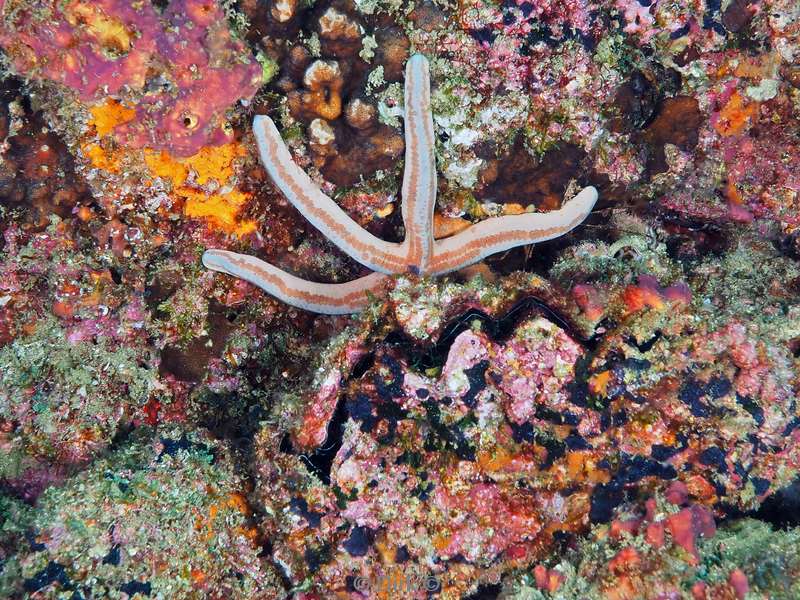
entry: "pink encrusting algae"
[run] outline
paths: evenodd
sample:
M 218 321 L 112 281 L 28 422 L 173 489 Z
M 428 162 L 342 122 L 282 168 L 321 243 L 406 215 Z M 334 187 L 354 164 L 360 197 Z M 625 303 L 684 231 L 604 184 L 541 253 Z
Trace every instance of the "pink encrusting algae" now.
M 121 144 L 167 150 L 179 156 L 191 156 L 206 145 L 218 146 L 233 140 L 232 130 L 225 117 L 225 110 L 241 98 L 250 99 L 262 82 L 262 68 L 245 50 L 241 42 L 232 38 L 223 12 L 216 2 L 208 0 L 181 0 L 171 3 L 161 15 L 149 2 L 134 3 L 106 0 L 99 2 L 70 1 L 65 3 L 42 0 L 6 16 L 4 26 L 0 31 L 0 43 L 10 55 L 15 68 L 36 80 L 55 82 L 78 94 L 81 101 L 91 104 L 114 96 L 135 107 L 136 118 L 113 129 L 114 136 Z M 147 88 L 157 68 L 163 77 L 153 92 Z

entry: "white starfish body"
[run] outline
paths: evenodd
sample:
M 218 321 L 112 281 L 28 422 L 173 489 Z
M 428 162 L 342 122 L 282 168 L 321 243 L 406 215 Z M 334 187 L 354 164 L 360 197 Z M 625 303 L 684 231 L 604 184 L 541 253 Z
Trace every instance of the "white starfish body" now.
M 273 121 L 264 115 L 255 117 L 253 127 L 262 162 L 275 183 L 305 218 L 343 251 L 376 273 L 340 285 L 319 283 L 301 279 L 255 257 L 222 250 L 207 250 L 203 256 L 203 263 L 208 268 L 242 278 L 260 287 L 270 294 L 293 306 L 325 314 L 343 314 L 360 311 L 369 301 L 369 296 L 381 289 L 388 275 L 410 272 L 423 276 L 435 276 L 462 268 L 500 251 L 561 236 L 580 224 L 590 212 L 597 199 L 597 191 L 588 186 L 557 211 L 498 217 L 484 220 L 449 238 L 433 240 L 433 217 L 437 185 L 434 151 L 435 140 L 430 102 L 429 64 L 423 55 L 411 56 L 406 66 L 405 94 L 405 167 L 402 186 L 403 216 L 405 236 L 403 243 L 386 242 L 364 230 L 330 198 L 321 192 L 309 177 L 294 163 Z

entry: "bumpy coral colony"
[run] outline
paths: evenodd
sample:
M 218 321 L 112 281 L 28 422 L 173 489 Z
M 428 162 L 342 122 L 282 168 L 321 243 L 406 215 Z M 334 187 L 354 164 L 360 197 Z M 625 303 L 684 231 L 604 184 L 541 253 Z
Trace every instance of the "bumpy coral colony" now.
M 800 599 L 800 10 L 797 0 L 465 0 L 455 3 L 420 0 L 0 0 L 0 597 L 12 599 L 112 599 L 765 600 Z

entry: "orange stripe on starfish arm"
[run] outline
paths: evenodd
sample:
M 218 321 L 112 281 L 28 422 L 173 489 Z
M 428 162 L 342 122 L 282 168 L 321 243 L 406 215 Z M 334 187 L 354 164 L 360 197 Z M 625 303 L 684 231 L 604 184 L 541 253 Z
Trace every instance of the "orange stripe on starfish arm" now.
M 578 226 L 589 214 L 597 199 L 597 190 L 590 186 L 585 188 L 558 210 L 545 213 L 529 213 L 518 215 L 497 217 L 484 220 L 453 236 L 434 242 L 434 258 L 428 275 L 437 275 L 449 272 L 479 261 L 488 256 L 517 246 L 540 242 L 561 236 Z
M 415 54 L 407 61 L 404 91 L 404 111 L 405 163 L 402 186 L 402 212 L 405 229 L 404 248 L 406 252 L 406 263 L 415 267 L 421 272 L 425 272 L 432 258 L 433 246 L 433 213 L 436 200 L 436 172 L 434 150 L 434 136 L 433 121 L 430 104 L 430 82 L 428 61 L 422 54 Z
M 318 283 L 304 280 L 252 256 L 221 250 L 207 250 L 202 256 L 204 267 L 249 281 L 283 302 L 298 308 L 324 314 L 347 314 L 360 311 L 368 305 L 370 300 L 369 295 L 378 293 L 388 277 L 380 273 L 375 273 L 349 282 L 337 284 Z
M 272 179 L 286 197 L 314 227 L 355 260 L 376 271 L 390 274 L 405 271 L 405 262 L 400 252 L 401 245 L 382 240 L 362 228 L 338 206 L 334 200 L 321 192 L 307 174 L 294 163 L 273 121 L 268 116 L 261 115 L 254 117 L 253 128 L 262 163 Z

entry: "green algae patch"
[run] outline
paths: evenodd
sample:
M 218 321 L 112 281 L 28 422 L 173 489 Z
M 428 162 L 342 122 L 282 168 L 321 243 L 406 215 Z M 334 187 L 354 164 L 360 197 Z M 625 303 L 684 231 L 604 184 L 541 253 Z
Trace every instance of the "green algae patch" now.
M 176 429 L 160 431 L 152 440 L 141 434 L 60 487 L 49 487 L 38 499 L 35 516 L 27 521 L 27 536 L 7 564 L 19 577 L 0 579 L 0 597 L 13 597 L 23 589 L 42 598 L 59 598 L 68 592 L 94 598 L 125 598 L 138 593 L 155 598 L 196 598 L 210 591 L 228 598 L 277 598 L 279 587 L 271 568 L 258 556 L 260 548 L 241 480 L 236 475 L 226 448 L 200 434 Z M 8 504 L 3 513 L 15 508 Z
M 0 475 L 13 478 L 32 458 L 71 464 L 78 464 L 90 459 L 109 444 L 121 425 L 145 404 L 156 386 L 154 370 L 143 366 L 149 355 L 134 346 L 123 346 L 99 336 L 96 340 L 71 338 L 55 319 L 43 319 L 31 335 L 19 338 L 0 350 L 0 418 L 17 424 L 9 440 L 10 450 L 3 453 L 0 462 Z

